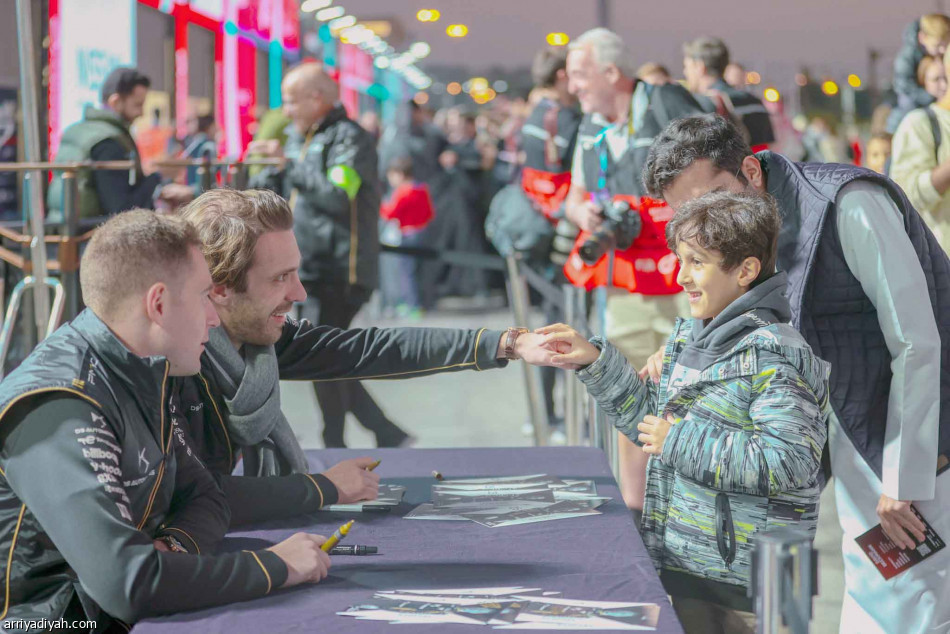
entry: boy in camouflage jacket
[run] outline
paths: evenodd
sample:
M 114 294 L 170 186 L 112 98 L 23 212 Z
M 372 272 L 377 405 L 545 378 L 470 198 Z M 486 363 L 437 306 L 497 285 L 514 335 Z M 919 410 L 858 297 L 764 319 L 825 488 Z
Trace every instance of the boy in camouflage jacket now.
M 692 320 L 679 319 L 666 345 L 660 382 L 643 381 L 616 348 L 597 336 L 589 342 L 568 326 L 556 325 L 540 329 L 561 354 L 553 359 L 559 366 L 578 369 L 579 378 L 616 427 L 650 454 L 641 533 L 686 631 L 753 631 L 754 619 L 746 592 L 749 583 L 753 535 L 762 531 L 791 527 L 814 536 L 818 513 L 820 459 L 827 435 L 829 365 L 815 356 L 801 335 L 790 326 L 785 273 L 775 273 L 776 246 L 780 222 L 773 200 L 717 190 L 682 206 L 667 227 L 668 243 L 680 261 L 678 282 L 689 296 Z

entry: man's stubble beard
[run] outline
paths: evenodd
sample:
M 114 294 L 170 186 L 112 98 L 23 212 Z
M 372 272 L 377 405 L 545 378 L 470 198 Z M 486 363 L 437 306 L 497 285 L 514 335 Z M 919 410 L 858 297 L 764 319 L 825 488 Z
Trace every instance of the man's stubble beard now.
M 262 346 L 274 345 L 281 335 L 279 330 L 272 334 L 268 330 L 270 318 L 270 313 L 262 317 L 251 307 L 243 303 L 229 314 L 220 314 L 222 325 L 232 339 L 239 341 L 243 344 L 248 344 Z

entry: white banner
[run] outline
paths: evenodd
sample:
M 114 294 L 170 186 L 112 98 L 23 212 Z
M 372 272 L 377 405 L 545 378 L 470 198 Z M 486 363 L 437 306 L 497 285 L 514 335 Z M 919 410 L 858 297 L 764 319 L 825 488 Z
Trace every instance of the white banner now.
M 59 71 L 52 87 L 51 102 L 53 130 L 52 146 L 57 148 L 61 130 L 82 119 L 85 106 L 100 106 L 100 91 L 103 81 L 113 69 L 119 66 L 134 66 L 136 62 L 136 0 L 59 0 L 58 14 L 51 21 L 53 55 L 52 66 Z

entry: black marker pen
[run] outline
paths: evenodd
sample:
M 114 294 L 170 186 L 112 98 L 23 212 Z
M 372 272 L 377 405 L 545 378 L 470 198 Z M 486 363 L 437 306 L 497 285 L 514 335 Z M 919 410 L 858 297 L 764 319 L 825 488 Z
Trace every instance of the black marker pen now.
M 355 555 L 359 556 L 364 555 L 377 554 L 378 550 L 377 546 L 355 545 L 338 545 L 331 549 L 328 554 L 333 555 Z

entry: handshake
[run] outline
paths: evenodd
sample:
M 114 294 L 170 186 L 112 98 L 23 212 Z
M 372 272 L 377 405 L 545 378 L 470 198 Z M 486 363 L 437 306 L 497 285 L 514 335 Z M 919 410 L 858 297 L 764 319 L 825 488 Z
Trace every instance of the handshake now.
M 600 356 L 600 350 L 574 329 L 564 324 L 555 324 L 536 329 L 534 332 L 527 332 L 518 336 L 514 343 L 512 358 L 519 359 L 533 365 L 577 370 L 593 363 Z M 505 351 L 506 336 L 501 338 L 497 358 L 506 358 Z
M 601 350 L 592 344 L 576 330 L 568 325 L 559 323 L 536 329 L 533 333 L 524 333 L 517 338 L 514 348 L 515 357 L 533 365 L 554 367 L 572 370 L 582 369 L 597 360 Z M 650 379 L 655 382 L 659 381 L 661 373 L 664 348 L 662 347 L 649 358 L 646 364 L 638 373 L 641 380 Z M 505 336 L 499 345 L 499 358 L 504 358 Z

